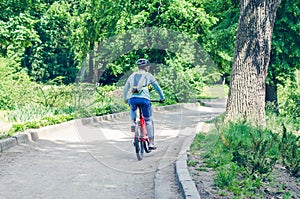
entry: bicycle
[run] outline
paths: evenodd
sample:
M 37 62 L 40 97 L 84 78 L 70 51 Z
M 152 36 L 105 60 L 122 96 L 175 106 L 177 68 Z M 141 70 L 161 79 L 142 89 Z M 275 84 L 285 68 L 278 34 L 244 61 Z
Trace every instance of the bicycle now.
M 149 153 L 153 150 L 149 148 L 149 140 L 147 134 L 146 125 L 145 120 L 143 116 L 141 106 L 139 105 L 138 104 L 137 109 L 139 114 L 139 118 L 138 116 L 137 119 L 135 127 L 134 142 L 135 150 L 137 158 L 139 161 L 143 159 L 144 153 Z M 159 100 L 151 100 L 151 102 L 162 102 Z M 150 122 L 152 122 L 152 126 L 154 129 L 153 121 Z

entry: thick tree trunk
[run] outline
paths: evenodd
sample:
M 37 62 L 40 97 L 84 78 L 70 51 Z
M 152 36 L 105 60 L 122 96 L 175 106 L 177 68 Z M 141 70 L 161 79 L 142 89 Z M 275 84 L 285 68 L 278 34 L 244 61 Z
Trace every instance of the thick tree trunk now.
M 275 20 L 276 12 L 281 0 L 241 0 L 241 6 L 239 24 L 236 38 L 236 42 L 231 76 L 230 88 L 226 111 L 226 120 L 235 121 L 239 119 L 244 119 L 255 123 L 259 125 L 265 125 L 265 83 L 270 56 L 271 46 L 271 40 L 273 28 Z

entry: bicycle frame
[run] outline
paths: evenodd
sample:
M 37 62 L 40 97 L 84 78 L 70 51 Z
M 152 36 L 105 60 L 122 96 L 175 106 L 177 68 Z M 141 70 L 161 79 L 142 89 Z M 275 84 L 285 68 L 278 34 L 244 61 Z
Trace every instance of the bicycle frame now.
M 151 152 L 151 149 L 149 149 L 149 143 L 147 131 L 146 127 L 146 123 L 143 115 L 141 105 L 137 105 L 139 115 L 138 119 L 139 118 L 136 122 L 135 133 L 134 138 L 134 142 L 136 154 L 138 160 L 142 160 L 144 154 L 144 150 L 147 154 Z M 150 101 L 153 102 L 161 102 L 157 100 L 156 100 Z
M 143 142 L 147 141 L 148 137 L 147 136 L 146 123 L 142 113 L 141 107 L 139 106 L 138 105 L 139 115 L 139 121 L 142 135 L 141 135 L 140 139 L 142 140 L 139 140 Z
M 142 113 L 141 107 L 139 106 L 138 105 L 139 115 L 139 119 L 136 123 L 135 133 L 134 138 L 134 142 L 136 154 L 138 160 L 142 160 L 143 156 L 144 156 L 144 152 L 148 153 L 152 151 L 149 148 L 149 144 L 146 127 L 146 123 Z

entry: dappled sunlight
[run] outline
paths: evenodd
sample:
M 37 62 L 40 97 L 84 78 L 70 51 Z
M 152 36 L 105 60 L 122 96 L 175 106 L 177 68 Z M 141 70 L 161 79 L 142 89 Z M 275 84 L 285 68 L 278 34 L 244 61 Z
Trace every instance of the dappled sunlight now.
M 129 134 L 126 134 L 123 132 L 119 130 L 114 130 L 105 128 L 101 128 L 101 131 L 107 140 L 112 141 L 127 141 L 132 138 L 127 135 Z
M 171 130 L 167 130 L 161 129 L 163 130 L 157 131 L 155 135 L 159 137 L 157 138 L 161 138 L 163 137 L 164 139 L 168 139 L 177 137 L 179 133 L 179 130 L 169 129 Z

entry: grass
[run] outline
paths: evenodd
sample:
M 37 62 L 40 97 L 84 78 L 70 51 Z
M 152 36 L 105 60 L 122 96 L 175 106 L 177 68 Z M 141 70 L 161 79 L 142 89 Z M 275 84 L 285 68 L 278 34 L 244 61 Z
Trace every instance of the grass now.
M 96 98 L 91 98 L 80 96 L 82 99 L 76 101 L 73 106 L 61 104 L 55 107 L 45 106 L 41 104 L 35 103 L 23 105 L 16 105 L 13 111 L 5 112 L 0 112 L 0 139 L 8 137 L 20 132 L 30 129 L 39 128 L 45 126 L 57 124 L 71 120 L 77 118 L 89 117 L 115 113 L 123 111 L 128 110 L 128 106 L 119 99 L 118 98 L 101 93 L 94 96 Z M 81 95 L 84 92 L 77 92 Z
M 223 98 L 227 96 L 228 96 L 229 87 L 226 85 L 218 84 L 214 84 L 216 85 L 209 85 L 204 87 L 203 90 L 203 91 L 199 97 L 201 99 L 216 99 Z
M 229 191 L 234 194 L 237 198 L 247 198 L 256 197 L 260 194 L 262 198 L 266 197 L 260 189 L 265 186 L 272 186 L 272 175 L 270 175 L 274 169 L 276 164 L 281 164 L 291 175 L 297 178 L 300 177 L 300 139 L 298 135 L 293 134 L 292 125 L 290 125 L 291 129 L 289 130 L 282 125 L 280 129 L 277 124 L 275 133 L 269 128 L 257 128 L 243 122 L 224 124 L 220 124 L 220 120 L 214 120 L 217 128 L 207 133 L 200 133 L 196 136 L 194 141 L 191 146 L 191 153 L 196 154 L 202 151 L 200 155 L 205 164 L 205 167 L 195 168 L 201 171 L 207 168 L 212 168 L 216 173 L 214 181 L 214 185 L 220 189 L 225 191 Z M 284 198 L 290 198 L 291 194 L 296 194 L 284 190 L 279 194 Z M 191 161 L 188 165 L 195 166 Z

